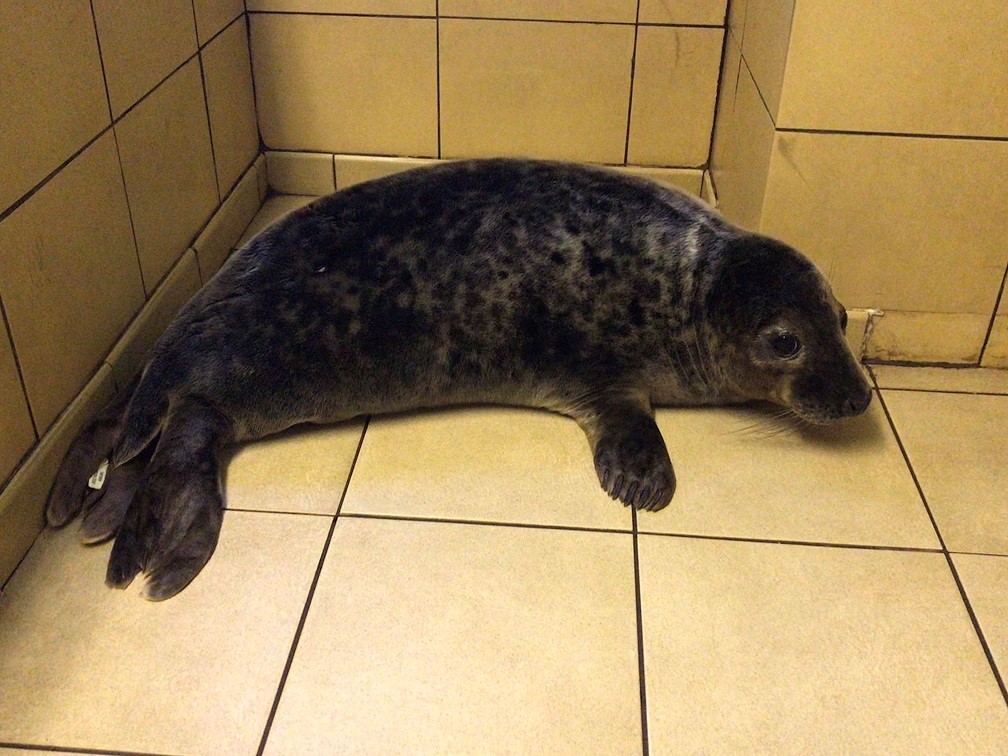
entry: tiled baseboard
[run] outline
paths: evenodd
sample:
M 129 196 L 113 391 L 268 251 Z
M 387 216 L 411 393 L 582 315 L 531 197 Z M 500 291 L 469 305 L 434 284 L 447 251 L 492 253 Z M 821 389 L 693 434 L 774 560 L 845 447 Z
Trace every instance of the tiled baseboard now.
M 390 157 L 283 151 L 266 151 L 266 175 L 271 191 L 281 194 L 306 195 L 322 195 L 360 183 L 413 168 L 437 164 L 440 160 L 424 158 Z M 709 176 L 705 182 L 705 171 L 697 168 L 673 168 L 642 166 L 608 166 L 615 170 L 647 178 L 673 186 L 710 202 L 714 195 Z

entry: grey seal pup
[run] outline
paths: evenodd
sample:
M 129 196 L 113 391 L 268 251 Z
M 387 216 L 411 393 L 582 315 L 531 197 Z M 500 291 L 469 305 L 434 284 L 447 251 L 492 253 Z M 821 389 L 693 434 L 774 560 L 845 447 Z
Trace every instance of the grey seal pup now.
M 50 494 L 46 517 L 52 526 L 63 526 L 83 511 L 82 540 L 91 543 L 115 537 L 105 582 L 123 588 L 144 571 L 146 597 L 163 600 L 184 588 L 208 561 L 217 543 L 224 507 L 219 481 L 221 446 L 264 436 L 300 423 L 331 423 L 362 415 L 471 403 L 525 405 L 565 413 L 580 424 L 588 438 L 600 484 L 610 496 L 636 508 L 656 510 L 668 505 L 676 486 L 673 468 L 652 412 L 655 405 L 709 405 L 763 400 L 782 405 L 807 422 L 825 423 L 862 413 L 872 393 L 844 338 L 845 312 L 816 266 L 788 245 L 735 228 L 701 202 L 669 188 L 610 170 L 546 161 L 490 159 L 448 163 L 389 176 L 323 197 L 275 224 L 244 245 L 184 308 L 151 351 L 140 377 L 85 429 L 68 451 Z M 111 460 L 105 485 L 95 492 L 86 482 L 106 458 Z

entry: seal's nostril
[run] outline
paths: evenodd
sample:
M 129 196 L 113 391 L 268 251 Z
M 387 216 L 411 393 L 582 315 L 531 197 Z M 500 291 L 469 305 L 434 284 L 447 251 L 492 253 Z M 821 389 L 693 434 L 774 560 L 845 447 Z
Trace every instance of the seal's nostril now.
M 856 393 L 847 399 L 844 405 L 844 413 L 849 416 L 858 415 L 865 411 L 870 403 L 872 396 L 870 389 L 865 389 Z

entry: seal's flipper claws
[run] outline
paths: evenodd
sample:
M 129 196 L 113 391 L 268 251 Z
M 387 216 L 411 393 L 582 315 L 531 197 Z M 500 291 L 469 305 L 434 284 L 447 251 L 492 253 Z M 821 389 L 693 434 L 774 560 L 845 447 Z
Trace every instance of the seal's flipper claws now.
M 223 509 L 219 500 L 207 500 L 202 503 L 187 532 L 171 551 L 156 555 L 151 564 L 143 591 L 146 598 L 153 601 L 161 601 L 176 595 L 192 581 L 211 557 L 217 545 L 223 518 Z
M 212 406 L 198 398 L 184 398 L 173 405 L 152 458 L 141 473 L 123 525 L 113 547 L 106 580 L 110 586 L 125 587 L 139 571 L 147 572 L 149 579 L 144 591 L 148 598 L 159 600 L 174 595 L 193 579 L 214 552 L 224 508 L 219 483 L 219 447 L 230 439 L 230 423 Z M 142 466 L 144 457 L 135 457 L 123 469 L 135 463 Z
M 674 476 L 664 441 L 654 419 L 648 398 L 643 393 L 615 392 L 599 394 L 590 404 L 581 404 L 571 414 L 583 428 L 592 446 L 596 470 L 602 487 L 610 496 L 638 509 L 667 504 L 670 499 Z
M 141 549 L 137 532 L 131 525 L 127 524 L 116 537 L 110 556 L 106 574 L 106 585 L 111 588 L 125 589 L 142 569 Z

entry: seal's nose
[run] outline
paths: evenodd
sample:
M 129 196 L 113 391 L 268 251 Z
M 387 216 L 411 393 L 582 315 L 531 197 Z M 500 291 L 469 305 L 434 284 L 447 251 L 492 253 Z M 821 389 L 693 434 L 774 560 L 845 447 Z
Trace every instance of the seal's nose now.
M 855 416 L 864 412 L 868 407 L 872 398 L 872 392 L 870 387 L 862 386 L 848 397 L 843 407 L 843 412 L 844 416 Z

